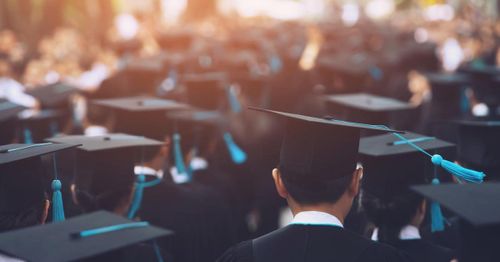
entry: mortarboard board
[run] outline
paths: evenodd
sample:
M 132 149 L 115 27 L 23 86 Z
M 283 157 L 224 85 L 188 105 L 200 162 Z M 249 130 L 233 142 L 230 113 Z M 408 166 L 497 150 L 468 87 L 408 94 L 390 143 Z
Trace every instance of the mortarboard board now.
M 492 178 L 497 179 L 500 175 L 500 164 L 498 160 L 500 156 L 500 121 L 458 121 L 458 134 L 459 160 L 465 164 L 474 167 L 485 169 Z
M 356 121 L 374 124 L 384 124 L 391 121 L 391 113 L 406 112 L 415 108 L 411 104 L 390 98 L 363 93 L 356 94 L 331 95 L 324 98 L 333 107 L 332 110 L 338 111 L 342 112 L 340 114 L 348 120 L 352 121 Z
M 61 122 L 64 117 L 64 112 L 57 110 L 50 109 L 40 110 L 41 111 L 33 110 L 25 110 L 19 114 L 18 120 L 20 125 L 22 129 L 24 141 L 26 143 L 35 143 L 42 142 L 46 138 L 56 135 L 59 131 L 60 126 Z
M 88 136 L 76 135 L 50 138 L 50 141 L 56 143 L 74 143 L 81 144 L 77 157 L 78 163 L 78 174 L 76 174 L 76 183 L 80 191 L 94 196 L 107 191 L 127 189 L 131 187 L 135 178 L 134 169 L 135 163 L 146 161 L 153 157 L 157 149 L 165 144 L 162 142 L 143 137 L 124 134 L 110 134 L 103 136 Z
M 70 96 L 78 92 L 78 89 L 75 87 L 65 83 L 57 83 L 49 85 L 40 86 L 27 91 L 26 93 L 34 97 L 41 103 L 42 107 L 46 107 L 51 108 L 59 106 L 68 102 Z
M 143 135 L 152 138 L 159 139 L 163 139 L 167 132 L 169 127 L 165 116 L 165 112 L 186 109 L 190 107 L 188 105 L 169 100 L 147 97 L 130 97 L 128 98 L 121 98 L 94 100 L 93 103 L 100 107 L 114 110 L 116 118 L 115 120 L 116 124 L 114 131 L 127 133 L 135 135 Z
M 419 184 L 429 183 L 434 176 L 434 170 L 432 164 L 427 157 L 404 141 L 391 134 L 377 136 L 361 138 L 360 142 L 359 151 L 363 165 L 365 175 L 363 179 L 363 188 L 370 193 L 382 199 L 388 200 L 394 197 L 409 191 L 409 186 Z M 455 145 L 442 140 L 413 133 L 405 133 L 404 137 L 408 140 L 413 142 L 423 149 L 434 154 L 439 154 L 451 158 L 455 158 Z
M 29 261 L 71 261 L 94 257 L 109 252 L 132 246 L 132 245 L 171 235 L 173 234 L 171 231 L 150 225 L 146 222 L 135 222 L 114 214 L 103 211 L 93 213 L 75 217 L 59 223 L 46 225 L 42 225 L 0 234 L 0 251 L 6 255 Z
M 44 171 L 41 160 L 41 156 L 69 149 L 78 146 L 74 144 L 63 144 L 43 143 L 41 144 L 13 144 L 0 146 L 0 196 L 0 208 L 3 213 L 17 213 L 34 204 L 34 201 L 40 201 L 45 193 L 45 189 L 49 186 L 43 182 L 49 179 L 43 175 Z M 53 163 L 55 172 L 52 184 L 52 188 L 54 192 L 53 199 L 53 220 L 59 221 L 64 219 L 64 212 L 62 209 L 62 200 L 60 196 L 61 183 L 58 179 L 56 163 L 56 157 L 54 154 Z
M 500 183 L 484 183 L 482 184 L 445 184 L 437 186 L 415 186 L 411 188 L 418 193 L 437 202 L 459 216 L 462 220 L 459 226 L 459 230 L 461 237 L 461 241 L 459 251 L 459 260 L 468 262 L 473 261 L 482 261 L 489 262 L 498 261 L 500 257 L 498 253 L 498 244 L 500 233 L 500 210 L 497 203 L 500 199 Z
M 460 115 L 462 111 L 464 94 L 464 88 L 471 83 L 471 79 L 466 74 L 460 73 L 427 73 L 425 75 L 431 87 L 432 97 L 430 111 L 435 119 L 448 119 L 452 117 L 456 117 Z
M 0 144 L 5 144 L 9 143 L 13 140 L 15 136 L 16 124 L 16 118 L 18 113 L 26 108 L 22 106 L 9 101 L 0 99 Z
M 383 132 L 397 132 L 387 128 L 351 122 L 325 119 L 289 113 L 255 108 L 251 109 L 272 114 L 287 120 L 286 121 L 286 130 L 281 147 L 280 160 L 280 168 L 291 171 L 298 176 L 287 178 L 293 180 L 306 182 L 311 181 L 332 180 L 352 174 L 356 167 L 360 135 L 360 131 L 364 129 Z
M 6 121 L 17 116 L 18 113 L 25 109 L 25 107 L 6 100 L 0 100 L 0 122 Z

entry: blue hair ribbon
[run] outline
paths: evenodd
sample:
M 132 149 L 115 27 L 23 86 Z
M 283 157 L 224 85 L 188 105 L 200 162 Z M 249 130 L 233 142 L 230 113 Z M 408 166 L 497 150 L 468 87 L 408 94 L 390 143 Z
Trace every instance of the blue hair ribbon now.
M 82 238 L 94 236 L 103 234 L 110 233 L 123 230 L 135 228 L 140 228 L 149 226 L 149 222 L 130 222 L 132 223 L 127 223 L 108 226 L 81 231 L 76 233 L 72 233 L 71 236 L 74 238 Z

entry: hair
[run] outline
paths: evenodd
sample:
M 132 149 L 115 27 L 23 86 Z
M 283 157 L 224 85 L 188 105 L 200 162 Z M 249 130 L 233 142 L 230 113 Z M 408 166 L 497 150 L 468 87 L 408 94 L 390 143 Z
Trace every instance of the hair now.
M 0 213 L 0 233 L 11 230 L 23 228 L 40 224 L 42 223 L 42 219 L 44 215 L 44 211 L 45 201 L 48 199 L 46 198 L 42 201 L 35 203 L 30 207 L 19 212 L 15 213 Z
M 336 179 L 328 180 L 313 180 L 307 178 L 313 177 L 307 174 L 300 174 L 294 171 L 286 169 L 280 164 L 278 168 L 282 176 L 281 176 L 284 184 L 289 194 L 297 203 L 302 204 L 336 203 L 347 189 L 351 182 L 354 174 L 354 172 Z M 300 177 L 305 179 L 295 180 L 291 177 Z
M 378 229 L 378 238 L 379 242 L 392 243 L 399 240 L 399 233 L 404 226 L 408 225 L 416 214 L 419 207 L 424 200 L 424 198 L 415 193 L 408 191 L 389 200 L 384 200 L 364 190 L 361 196 L 361 204 L 368 218 Z
M 119 206 L 127 204 L 128 199 L 129 200 L 133 190 L 132 185 L 128 188 L 124 188 L 103 192 L 99 194 L 95 195 L 83 190 L 76 190 L 76 196 L 78 203 L 82 209 L 86 212 L 91 212 L 99 210 L 105 210 L 111 212 L 115 211 Z

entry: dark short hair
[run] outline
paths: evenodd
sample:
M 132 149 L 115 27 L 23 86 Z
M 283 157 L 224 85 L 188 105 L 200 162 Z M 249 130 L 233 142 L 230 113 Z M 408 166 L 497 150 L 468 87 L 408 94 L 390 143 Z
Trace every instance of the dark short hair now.
M 347 189 L 350 184 L 354 174 L 354 169 L 351 174 L 347 174 L 339 178 L 328 180 L 311 180 L 306 178 L 311 177 L 306 174 L 296 174 L 294 170 L 289 170 L 280 165 L 278 167 L 284 184 L 288 192 L 293 199 L 300 204 L 336 203 Z M 297 180 L 290 178 L 297 178 L 295 177 L 305 178 Z

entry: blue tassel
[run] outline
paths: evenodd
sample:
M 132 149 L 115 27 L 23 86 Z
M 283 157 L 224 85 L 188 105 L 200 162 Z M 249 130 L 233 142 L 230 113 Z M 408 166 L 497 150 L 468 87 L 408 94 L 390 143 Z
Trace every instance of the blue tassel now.
M 231 109 L 232 112 L 237 113 L 241 112 L 241 105 L 234 91 L 234 88 L 230 86 L 226 90 L 229 102 Z
M 142 200 L 144 189 L 145 176 L 143 175 L 137 175 L 137 180 L 135 184 L 135 189 L 131 205 L 127 216 L 129 219 L 133 219 L 139 209 L 142 202 Z
M 62 195 L 61 191 L 62 185 L 60 181 L 61 180 L 55 179 L 52 182 L 52 188 L 53 192 L 52 199 L 52 218 L 53 222 L 57 222 L 64 221 L 65 219 L 64 209 Z
M 269 65 L 272 73 L 277 73 L 281 71 L 283 65 L 281 60 L 278 56 L 274 55 L 269 58 Z
M 24 142 L 27 144 L 33 144 L 33 141 L 32 134 L 29 128 L 25 128 L 23 131 L 24 138 Z
M 247 158 L 246 154 L 242 149 L 237 146 L 229 132 L 225 132 L 223 136 L 226 145 L 230 154 L 232 161 L 237 164 L 241 164 L 245 162 Z
M 379 68 L 375 66 L 369 69 L 369 72 L 372 78 L 377 81 L 381 80 L 383 77 L 383 71 Z
M 52 137 L 53 136 L 57 135 L 58 131 L 58 123 L 54 121 L 53 120 L 50 124 L 49 129 L 50 127 L 50 131 Z
M 443 157 L 437 154 L 434 154 L 431 159 L 433 164 L 441 167 L 453 175 L 461 179 L 474 183 L 482 183 L 486 175 L 482 172 L 477 171 L 465 168 L 447 160 L 443 159 Z
M 444 229 L 444 218 L 439 203 L 433 201 L 432 200 L 430 209 L 431 215 L 431 232 L 443 231 Z M 435 177 L 432 181 L 432 185 L 436 185 L 440 184 L 439 179 Z
M 188 176 L 185 165 L 184 160 L 181 149 L 181 145 L 180 142 L 181 138 L 180 134 L 176 133 L 173 136 L 174 148 L 173 146 L 174 152 L 174 156 L 176 168 L 178 173 L 183 175 Z

